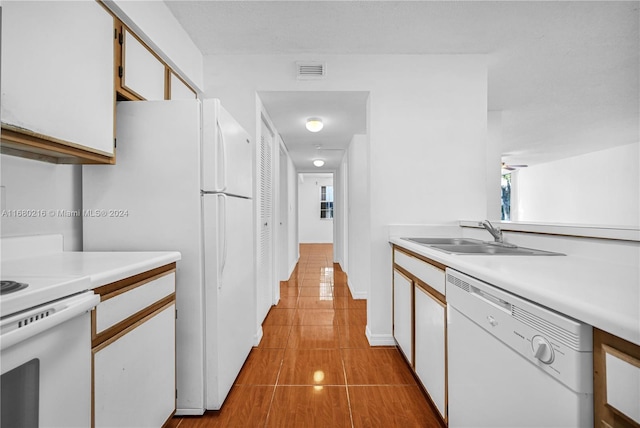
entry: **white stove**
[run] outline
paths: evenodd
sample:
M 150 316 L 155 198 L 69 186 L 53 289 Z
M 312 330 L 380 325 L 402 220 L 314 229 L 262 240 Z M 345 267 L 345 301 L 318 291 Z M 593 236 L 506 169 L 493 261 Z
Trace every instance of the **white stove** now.
M 89 277 L 65 276 L 25 276 L 3 275 L 2 280 L 2 291 L 0 295 L 0 317 L 4 318 L 10 315 L 47 303 L 79 293 L 90 289 L 90 282 Z
M 99 302 L 99 298 L 91 289 L 89 276 L 50 274 L 35 267 L 50 254 L 62 251 L 62 236 L 46 236 L 15 238 L 2 238 L 2 283 L 4 289 L 0 295 L 0 317 L 1 401 L 0 426 L 91 426 L 91 345 L 90 312 Z M 21 266 L 34 266 L 32 275 L 12 265 L 14 260 L 19 260 Z M 60 388 L 64 384 L 64 394 Z

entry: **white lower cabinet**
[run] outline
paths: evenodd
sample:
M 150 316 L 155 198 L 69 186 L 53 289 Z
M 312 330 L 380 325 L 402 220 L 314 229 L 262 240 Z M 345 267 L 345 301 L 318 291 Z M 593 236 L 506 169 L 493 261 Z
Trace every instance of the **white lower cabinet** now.
M 93 403 L 92 414 L 94 428 L 137 427 L 162 427 L 173 415 L 176 408 L 176 336 L 175 273 L 176 267 L 174 263 L 94 289 L 102 298 L 92 315 Z
M 161 427 L 171 415 L 175 408 L 175 332 L 175 303 L 143 322 L 116 340 L 94 354 L 94 372 L 95 427 Z
M 415 371 L 437 408 L 442 418 L 446 420 L 446 342 L 445 338 L 446 316 L 446 306 L 437 299 L 416 284 L 415 289 Z
M 448 423 L 447 384 L 446 300 L 445 293 L 445 266 L 439 263 L 413 253 L 400 247 L 394 246 L 393 259 L 393 333 L 397 344 L 417 376 L 444 423 Z
M 413 282 L 397 270 L 394 270 L 394 289 L 393 300 L 394 304 L 393 317 L 393 332 L 396 342 L 408 361 L 413 364 L 412 344 L 413 340 L 413 333 L 412 310 L 413 306 L 412 299 Z

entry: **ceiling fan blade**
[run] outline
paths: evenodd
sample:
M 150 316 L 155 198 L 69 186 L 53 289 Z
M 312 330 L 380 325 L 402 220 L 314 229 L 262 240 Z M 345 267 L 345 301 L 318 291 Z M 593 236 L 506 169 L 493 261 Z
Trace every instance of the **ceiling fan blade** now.
M 502 165 L 502 169 L 510 171 L 513 171 L 519 168 L 529 167 L 525 164 L 507 164 L 503 162 Z

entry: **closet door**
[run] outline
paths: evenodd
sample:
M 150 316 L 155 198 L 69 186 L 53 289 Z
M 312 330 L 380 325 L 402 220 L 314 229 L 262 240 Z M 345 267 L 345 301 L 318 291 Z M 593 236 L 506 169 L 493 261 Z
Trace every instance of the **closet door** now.
M 261 130 L 261 136 L 259 152 L 259 166 L 260 170 L 259 185 L 259 243 L 257 259 L 258 293 L 258 315 L 257 319 L 260 324 L 265 318 L 272 304 L 274 271 L 273 262 L 273 170 L 272 166 L 274 134 L 263 120 Z

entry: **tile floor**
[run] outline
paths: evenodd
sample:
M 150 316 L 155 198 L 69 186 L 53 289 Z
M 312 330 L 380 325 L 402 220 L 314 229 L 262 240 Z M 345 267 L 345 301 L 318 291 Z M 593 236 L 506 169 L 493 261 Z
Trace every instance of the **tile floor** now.
M 279 304 L 271 309 L 263 324 L 263 337 L 260 345 L 252 350 L 229 395 L 220 411 L 211 411 L 200 417 L 175 417 L 169 423 L 170 428 L 239 427 L 293 427 L 297 428 L 382 427 L 441 427 L 401 355 L 395 347 L 370 347 L 365 336 L 366 316 L 366 301 L 353 299 L 347 286 L 345 273 L 333 265 L 332 248 L 331 244 L 302 244 L 299 262 L 289 281 L 281 282 L 281 296 Z

